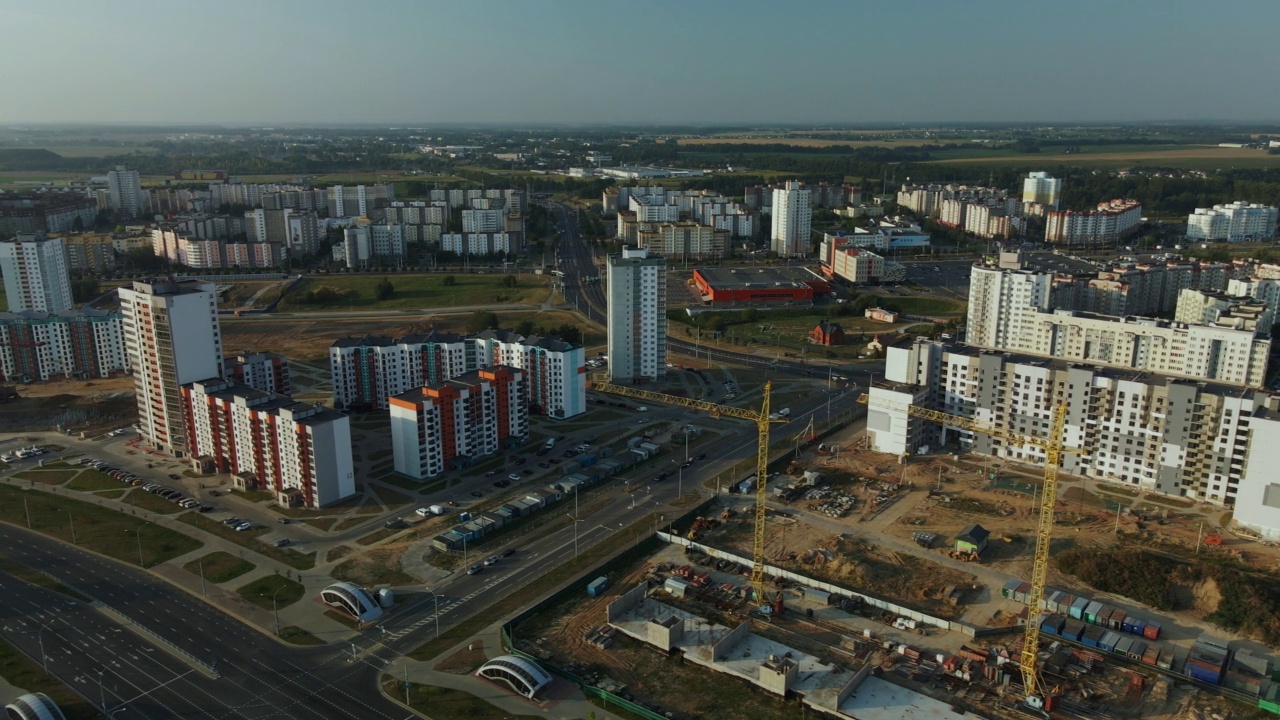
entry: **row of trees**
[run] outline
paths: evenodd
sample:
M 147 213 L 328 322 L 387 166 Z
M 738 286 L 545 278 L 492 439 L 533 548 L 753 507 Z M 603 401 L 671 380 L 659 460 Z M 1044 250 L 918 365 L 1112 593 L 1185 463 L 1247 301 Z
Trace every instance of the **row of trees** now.
M 581 328 L 575 325 L 566 323 L 556 325 L 546 324 L 540 324 L 529 318 L 523 318 L 514 324 L 512 328 L 516 333 L 525 336 L 531 336 L 558 337 L 567 342 L 578 344 L 583 343 L 583 334 Z M 468 332 L 473 334 L 489 330 L 495 330 L 501 328 L 501 320 L 497 313 L 492 311 L 480 310 L 472 313 L 468 320 L 467 327 Z

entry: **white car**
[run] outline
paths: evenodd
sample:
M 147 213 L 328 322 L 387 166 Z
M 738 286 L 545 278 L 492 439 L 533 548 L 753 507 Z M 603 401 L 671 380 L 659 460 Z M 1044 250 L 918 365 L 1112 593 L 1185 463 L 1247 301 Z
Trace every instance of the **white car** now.
M 419 508 L 414 512 L 420 517 L 426 517 L 430 515 L 429 509 L 425 508 Z
M 252 523 L 245 522 L 236 526 L 235 529 L 237 531 L 246 531 L 252 529 Z
M 514 482 L 518 482 L 522 480 L 522 478 L 518 473 L 513 473 L 508 476 L 508 479 Z

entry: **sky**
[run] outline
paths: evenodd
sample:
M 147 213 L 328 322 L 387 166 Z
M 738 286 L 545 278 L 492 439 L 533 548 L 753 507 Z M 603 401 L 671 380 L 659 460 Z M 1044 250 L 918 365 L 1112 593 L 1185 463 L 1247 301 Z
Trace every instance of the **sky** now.
M 109 0 L 0 0 L 0 123 L 392 124 L 828 124 L 984 122 L 1099 122 L 1161 120 L 1280 121 L 1279 3 L 1275 0 L 899 0 L 895 1 L 743 0 L 380 0 Z

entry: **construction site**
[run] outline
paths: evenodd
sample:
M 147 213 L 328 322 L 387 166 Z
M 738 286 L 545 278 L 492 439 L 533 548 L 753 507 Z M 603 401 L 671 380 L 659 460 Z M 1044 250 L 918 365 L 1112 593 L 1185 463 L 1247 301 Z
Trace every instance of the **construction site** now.
M 780 471 L 759 472 L 720 493 L 708 512 L 659 534 L 666 546 L 640 563 L 608 569 L 610 590 L 581 595 L 527 619 L 512 631 L 518 649 L 670 717 L 707 717 L 732 705 L 735 718 L 783 718 L 811 711 L 823 716 L 861 718 L 978 716 L 1215 718 L 1265 716 L 1277 711 L 1269 635 L 1246 626 L 1225 627 L 1205 587 L 1181 589 L 1193 599 L 1186 608 L 1138 602 L 1059 568 L 1052 557 L 1121 548 L 1203 558 L 1210 563 L 1238 563 L 1269 572 L 1276 562 L 1275 548 L 1227 533 L 1221 511 L 1171 499 L 976 457 L 950 455 L 908 459 L 868 452 L 856 426 L 820 440 L 800 432 Z M 707 672 L 723 673 L 734 681 L 707 683 Z M 756 415 L 738 414 L 764 425 L 768 403 Z

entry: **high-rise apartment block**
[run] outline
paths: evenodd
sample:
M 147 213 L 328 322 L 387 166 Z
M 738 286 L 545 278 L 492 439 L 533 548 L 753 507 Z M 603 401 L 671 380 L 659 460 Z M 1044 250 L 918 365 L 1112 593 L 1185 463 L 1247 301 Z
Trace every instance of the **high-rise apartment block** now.
M 1142 221 L 1142 207 L 1137 201 L 1129 199 L 1117 199 L 1099 204 L 1094 211 L 1052 211 L 1046 213 L 1046 243 L 1074 246 L 1101 246 L 1113 244 L 1136 232 Z
M 467 467 L 479 458 L 490 455 L 523 440 L 528 435 L 528 406 L 524 372 L 513 367 L 495 366 L 463 374 L 441 383 L 428 385 L 395 395 L 389 399 L 394 463 L 395 471 L 415 479 L 425 479 L 449 470 Z
M 0 193 L 0 238 L 20 234 L 45 233 L 57 233 L 92 228 L 99 210 L 96 200 L 79 193 L 65 192 L 51 192 L 17 193 Z
M 9 312 L 30 311 L 54 313 L 71 309 L 73 305 L 70 283 L 62 239 L 55 237 L 49 238 L 39 235 L 22 235 L 0 242 L 0 271 L 3 275 Z
M 372 336 L 338 339 L 329 350 L 335 407 L 381 409 L 388 407 L 388 398 L 418 387 L 437 384 L 486 367 L 504 364 L 522 370 L 531 412 L 560 419 L 576 416 L 586 410 L 585 353 L 583 348 L 556 338 L 526 337 L 508 330 L 490 330 L 468 337 L 435 331 L 396 339 Z
M 87 379 L 120 376 L 130 371 L 130 361 L 124 341 L 122 318 L 120 314 L 85 308 L 54 313 L 27 311 L 15 313 L 0 313 L 0 370 L 7 382 L 33 382 L 62 379 Z
M 1093 286 L 1069 275 L 1075 271 L 1084 276 L 1085 268 L 1066 265 L 1071 261 L 1050 256 L 1039 256 L 1052 266 L 1022 267 L 1015 253 L 1002 256 L 1006 265 L 975 263 L 971 275 L 966 340 L 971 346 L 1037 355 L 1113 367 L 1125 367 L 1159 374 L 1199 378 L 1234 385 L 1256 387 L 1264 383 L 1270 346 L 1269 330 L 1226 315 L 1219 322 L 1195 324 L 1130 315 L 1117 316 L 1076 309 L 1085 304 Z M 1170 300 L 1176 310 L 1176 293 Z
M 658 378 L 666 374 L 666 263 L 663 258 L 649 255 L 647 250 L 625 247 L 619 255 L 609 255 L 607 270 L 607 343 L 610 376 L 617 383 Z
M 1269 240 L 1275 236 L 1280 212 L 1276 207 L 1239 201 L 1225 205 L 1214 205 L 1212 209 L 1198 208 L 1187 218 L 1187 239 L 1195 241 L 1218 241 L 1233 242 Z
M 1022 203 L 1036 203 L 1050 210 L 1058 210 L 1060 205 L 1061 197 L 1062 180 L 1051 177 L 1047 172 L 1031 172 L 1023 181 Z
M 812 214 L 810 190 L 802 183 L 795 181 L 788 181 L 783 188 L 773 189 L 771 225 L 771 246 L 774 253 L 780 257 L 794 257 L 806 255 L 809 249 Z
M 123 320 L 125 345 L 133 372 L 141 436 L 157 448 L 180 457 L 191 452 L 183 410 L 182 385 L 219 377 L 221 373 L 222 345 L 217 310 L 215 286 L 211 283 L 188 279 L 160 278 L 134 281 L 131 286 L 118 290 Z
M 186 384 L 180 389 L 186 410 L 185 421 L 190 454 L 221 472 L 253 477 L 245 485 L 273 492 L 281 505 L 318 508 L 330 505 L 356 493 L 349 417 L 320 405 L 310 405 L 228 380 L 215 378 Z
M 972 431 L 933 423 L 907 415 L 906 406 L 917 405 L 971 418 L 981 424 L 1028 436 L 1043 436 L 1051 425 L 1053 410 L 1063 402 L 1069 407 L 1063 441 L 1068 447 L 1088 447 L 1088 453 L 1063 455 L 1061 469 L 1069 473 L 1138 487 L 1144 490 L 1220 504 L 1232 503 L 1243 493 L 1242 468 L 1252 465 L 1257 445 L 1250 443 L 1250 431 L 1259 412 L 1274 416 L 1280 397 L 1196 378 L 1178 379 L 1120 369 L 1097 368 L 1086 364 L 941 344 L 921 339 L 908 348 L 889 348 L 886 361 L 886 382 L 871 388 L 867 423 L 873 449 L 896 454 L 915 453 L 956 445 L 965 450 L 1033 464 L 1044 464 L 1043 450 Z M 1275 466 L 1269 466 L 1263 485 L 1273 482 Z
M 114 170 L 107 172 L 109 207 L 120 215 L 126 218 L 132 218 L 140 216 L 143 208 L 144 200 L 138 171 L 129 169 L 123 165 L 117 165 Z

